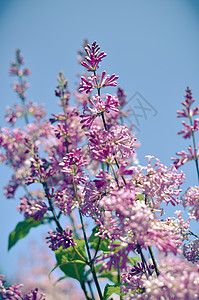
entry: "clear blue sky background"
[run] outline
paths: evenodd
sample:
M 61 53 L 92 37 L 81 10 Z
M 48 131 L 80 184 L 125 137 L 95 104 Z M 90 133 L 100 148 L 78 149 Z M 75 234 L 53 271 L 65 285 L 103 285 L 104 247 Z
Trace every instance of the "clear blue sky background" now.
M 186 87 L 190 86 L 198 104 L 199 96 L 199 2 L 191 0 L 174 1 L 170 0 L 142 0 L 109 1 L 105 0 L 97 1 L 35 0 L 0 0 L 0 96 L 1 100 L 0 121 L 0 126 L 6 126 L 4 119 L 6 105 L 11 105 L 19 101 L 10 87 L 13 79 L 8 77 L 9 62 L 14 58 L 15 48 L 21 48 L 27 64 L 32 69 L 32 74 L 29 78 L 32 87 L 28 90 L 29 98 L 39 103 L 45 103 L 49 112 L 58 111 L 54 94 L 58 72 L 62 69 L 69 82 L 69 86 L 72 92 L 76 81 L 75 73 L 83 71 L 76 61 L 77 52 L 82 42 L 83 38 L 87 37 L 91 43 L 95 39 L 108 55 L 103 61 L 101 70 L 107 70 L 108 74 L 115 73 L 119 76 L 118 84 L 128 93 L 128 99 L 138 91 L 154 108 L 157 112 L 156 116 L 149 112 L 146 119 L 140 118 L 139 132 L 136 134 L 142 145 L 138 153 L 140 162 L 145 163 L 144 155 L 151 154 L 160 158 L 161 162 L 169 166 L 171 163 L 170 159 L 176 152 L 187 148 L 188 144 L 175 134 L 181 129 L 180 120 L 176 118 L 176 110 L 180 109 Z M 35 229 L 28 238 L 21 240 L 8 254 L 7 249 L 8 235 L 22 218 L 16 210 L 18 200 L 5 200 L 2 187 L 7 183 L 10 172 L 5 166 L 1 166 L 0 176 L 0 204 L 0 268 L 4 274 L 12 276 L 16 267 L 16 262 L 19 254 L 28 251 L 28 245 L 32 237 L 36 239 L 41 230 Z M 197 184 L 195 166 L 190 164 L 186 169 L 187 175 L 187 182 L 185 187 Z M 42 228 L 44 233 L 48 228 Z

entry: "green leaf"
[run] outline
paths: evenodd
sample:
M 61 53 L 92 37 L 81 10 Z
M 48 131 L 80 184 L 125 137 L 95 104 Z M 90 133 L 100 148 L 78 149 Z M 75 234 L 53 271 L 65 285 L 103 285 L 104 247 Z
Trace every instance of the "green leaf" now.
M 14 230 L 14 231 L 11 232 L 9 236 L 8 246 L 8 250 L 10 250 L 18 241 L 19 240 L 25 237 L 29 232 L 31 228 L 36 227 L 41 224 L 43 220 L 37 221 L 35 221 L 32 217 L 21 222 L 19 222 Z
M 145 199 L 144 195 L 142 194 L 138 194 L 136 197 L 136 199 L 141 200 L 139 201 L 144 201 Z
M 69 277 L 66 275 L 65 275 L 61 277 L 54 282 L 53 286 L 56 286 L 58 282 L 62 281 L 64 279 Z
M 105 270 L 100 273 L 99 276 L 99 277 L 103 278 L 107 278 L 111 281 L 115 283 L 118 283 L 118 277 L 117 270 L 113 269 L 115 268 L 113 267 L 112 266 L 110 272 L 109 270 Z
M 124 293 L 120 293 L 120 289 L 121 283 L 117 283 L 119 284 L 112 285 L 106 284 L 104 291 L 104 293 L 103 300 L 106 300 L 114 293 L 118 295 L 122 296 L 126 295 Z
M 56 268 L 58 267 L 69 277 L 76 279 L 80 282 L 82 282 L 82 278 L 86 264 L 86 263 L 78 254 L 72 246 L 64 250 L 62 246 L 60 248 L 55 251 L 56 261 L 57 259 L 57 264 L 55 267 L 51 272 Z M 85 249 L 85 242 L 84 240 L 80 240 L 74 239 L 74 240 L 77 245 L 78 246 L 75 246 L 76 250 L 82 255 L 85 260 L 87 259 Z

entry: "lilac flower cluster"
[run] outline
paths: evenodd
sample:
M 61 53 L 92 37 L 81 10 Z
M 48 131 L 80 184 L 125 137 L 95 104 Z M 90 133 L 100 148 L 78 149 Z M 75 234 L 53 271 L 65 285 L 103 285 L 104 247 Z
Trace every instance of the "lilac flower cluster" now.
M 54 251 L 63 246 L 63 249 L 66 249 L 70 247 L 71 246 L 75 247 L 76 245 L 76 244 L 73 239 L 72 234 L 73 233 L 72 230 L 68 229 L 70 228 L 68 226 L 67 229 L 62 231 L 61 233 L 57 227 L 56 231 L 57 230 L 56 232 L 51 230 L 50 232 L 49 230 L 49 235 L 50 236 L 46 237 L 47 243 L 50 243 L 49 247 Z
M 46 299 L 44 294 L 43 293 L 39 293 L 37 287 L 36 289 L 29 292 L 25 295 L 23 297 L 21 289 L 21 287 L 24 285 L 22 284 L 17 285 L 16 282 L 14 285 L 7 287 L 5 287 L 5 283 L 6 281 L 4 280 L 5 276 L 1 275 L 0 276 L 0 296 L 1 296 L 3 300 L 44 300 Z
M 189 119 L 190 124 L 182 123 L 184 127 L 180 132 L 185 139 L 192 137 L 194 146 L 188 146 L 188 151 L 177 152 L 178 157 L 169 169 L 156 158 L 148 154 L 146 165 L 140 165 L 137 159 L 136 148 L 138 147 L 132 125 L 129 129 L 124 123 L 125 117 L 129 115 L 130 110 L 122 111 L 127 101 L 127 94 L 119 87 L 114 95 L 107 93 L 101 96 L 101 88 L 116 87 L 118 78 L 115 74 L 107 75 L 106 71 L 98 74 L 99 65 L 106 56 L 97 43 L 85 44 L 85 52 L 79 51 L 79 60 L 88 73 L 84 73 L 74 95 L 78 106 L 70 107 L 70 93 L 67 80 L 61 71 L 58 76 L 55 95 L 60 101 L 62 112 L 55 114 L 48 121 L 44 109 L 31 101 L 26 103 L 28 83 L 21 77 L 31 74 L 28 68 L 23 69 L 24 62 L 21 53 L 17 50 L 16 61 L 11 63 L 10 73 L 18 79 L 13 88 L 21 100 L 21 106 L 17 104 L 7 110 L 6 120 L 13 127 L 19 118 L 24 117 L 25 125 L 23 129 L 16 128 L 12 129 L 2 128 L 0 134 L 0 145 L 2 149 L 0 156 L 0 162 L 6 162 L 14 171 L 5 190 L 7 198 L 15 197 L 19 188 L 25 191 L 17 210 L 24 215 L 25 222 L 30 218 L 56 226 L 56 230 L 50 230 L 46 240 L 51 250 L 55 251 L 59 249 L 59 258 L 56 253 L 57 264 L 67 277 L 72 277 L 79 281 L 86 299 L 96 299 L 91 286 L 94 282 L 100 300 L 104 299 L 98 279 L 106 274 L 116 283 L 115 273 L 117 273 L 117 282 L 120 286 L 121 292 L 125 294 L 124 299 L 197 299 L 199 295 L 197 289 L 199 282 L 198 265 L 198 236 L 190 231 L 190 223 L 192 219 L 199 221 L 199 191 L 197 186 L 189 188 L 182 198 L 181 187 L 185 179 L 185 174 L 176 170 L 190 159 L 195 161 L 199 179 L 198 154 L 195 139 L 195 133 L 199 128 L 198 118 L 192 119 L 199 113 L 198 108 L 192 108 L 194 101 L 191 90 L 187 88 L 182 111 L 178 111 L 178 116 Z M 37 288 L 23 297 L 19 286 L 15 285 L 6 289 L 2 277 L 0 291 L 4 299 L 45 299 L 43 295 L 39 296 Z M 189 218 L 186 222 L 182 216 L 182 211 L 176 211 L 176 217 L 163 218 L 168 205 L 176 206 L 181 203 L 189 209 Z M 90 218 L 95 226 L 92 234 L 87 234 L 89 228 L 85 222 L 86 217 Z M 152 247 L 156 248 L 164 258 L 163 262 L 157 263 Z M 63 267 L 60 263 L 62 253 L 70 262 L 70 271 L 67 264 Z M 71 224 L 65 228 L 62 224 L 64 217 Z M 132 258 L 133 254 L 141 260 L 135 265 Z M 180 254 L 184 254 L 186 262 L 175 257 Z M 40 187 L 38 191 L 31 190 L 35 185 Z M 191 235 L 196 236 L 194 241 L 188 240 Z M 66 256 L 71 252 L 73 260 Z M 147 251 L 151 260 L 145 258 Z M 81 224 L 76 224 L 78 219 Z M 193 266 L 187 262 L 191 261 Z
M 194 148 L 192 150 L 192 146 L 189 146 L 188 149 L 190 153 L 185 152 L 187 151 L 177 152 L 177 155 L 181 157 L 179 158 L 172 158 L 173 162 L 174 160 L 174 165 L 178 168 L 185 164 L 187 161 L 194 160 L 195 160 L 197 164 L 198 157 L 198 153 L 195 141 L 195 132 L 199 130 L 199 119 L 197 118 L 193 118 L 199 114 L 199 107 L 192 107 L 195 101 L 192 96 L 192 92 L 190 88 L 188 87 L 187 87 L 185 96 L 185 100 L 182 103 L 183 107 L 182 111 L 177 111 L 177 117 L 183 117 L 189 120 L 189 124 L 188 124 L 184 121 L 182 121 L 182 125 L 185 127 L 177 134 L 182 134 L 182 137 L 186 139 L 192 137 L 193 141 L 193 146 Z
M 32 217 L 36 220 L 41 220 L 48 209 L 47 205 L 46 204 L 43 200 L 36 200 L 30 197 L 31 196 L 24 195 L 21 199 L 20 203 L 18 207 L 18 211 L 22 213 L 23 211 L 25 219 Z

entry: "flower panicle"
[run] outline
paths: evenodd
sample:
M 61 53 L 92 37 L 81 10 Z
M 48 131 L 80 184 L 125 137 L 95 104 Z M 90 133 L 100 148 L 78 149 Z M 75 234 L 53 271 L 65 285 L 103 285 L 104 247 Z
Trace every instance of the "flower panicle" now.
M 82 66 L 83 66 L 90 72 L 94 71 L 99 68 L 99 64 L 102 60 L 103 58 L 107 56 L 107 54 L 103 52 L 103 51 L 99 53 L 100 48 L 98 44 L 97 44 L 95 40 L 91 46 L 88 43 L 87 46 L 86 45 L 85 50 L 87 54 L 87 56 L 85 56 L 85 60 L 84 60 L 81 62 Z

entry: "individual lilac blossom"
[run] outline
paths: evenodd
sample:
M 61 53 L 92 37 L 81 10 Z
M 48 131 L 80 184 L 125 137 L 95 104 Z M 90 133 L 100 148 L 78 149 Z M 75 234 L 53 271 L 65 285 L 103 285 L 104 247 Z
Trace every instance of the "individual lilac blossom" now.
M 59 122 L 53 126 L 53 128 L 54 134 L 56 138 L 52 148 L 52 142 L 51 144 L 50 151 L 53 155 L 49 154 L 51 156 L 55 155 L 56 156 L 60 157 L 61 160 L 62 158 L 67 151 L 72 151 L 70 150 L 75 149 L 78 147 L 78 143 L 82 142 L 84 137 L 84 133 L 79 123 L 81 119 L 79 115 L 80 115 L 79 111 L 75 108 L 71 108 L 67 107 L 69 108 L 65 111 L 65 114 L 61 113 L 57 115 L 53 115 L 53 118 L 50 119 L 51 123 Z M 67 143 L 67 148 L 66 145 L 66 141 Z
M 101 200 L 106 194 L 109 190 L 114 188 L 115 186 L 116 188 L 116 183 L 113 175 L 111 172 L 103 171 L 102 170 L 97 174 L 96 175 L 96 179 L 88 181 L 85 184 L 82 193 L 81 202 L 80 200 L 79 207 L 80 209 L 82 214 L 88 216 L 93 217 L 100 214 L 101 209 L 99 204 Z
M 92 45 L 91 47 L 88 43 L 87 46 L 86 45 L 85 50 L 87 54 L 87 56 L 85 56 L 85 60 L 81 62 L 82 66 L 83 66 L 88 69 L 86 70 L 89 71 L 95 71 L 99 66 L 99 64 L 106 55 L 103 51 L 99 53 L 100 48 L 98 44 L 97 44 L 95 40 Z
M 16 104 L 15 104 L 13 110 L 11 107 L 7 107 L 7 112 L 5 118 L 6 116 L 6 122 L 10 123 L 12 127 L 13 126 L 14 126 L 18 118 L 21 118 L 19 117 L 23 116 L 23 108 L 20 106 Z
M 79 92 L 83 93 L 82 92 L 90 93 L 92 92 L 94 88 L 98 88 L 97 79 L 98 78 L 94 75 L 92 75 L 87 78 L 87 79 L 83 76 L 81 76 L 81 81 L 79 91 Z
M 175 224 L 177 232 L 181 234 L 183 237 L 183 239 L 186 239 L 188 234 L 188 232 L 190 228 L 190 220 L 191 220 L 189 217 L 188 221 L 185 221 L 182 216 L 182 212 L 181 210 L 177 210 L 176 212 L 175 210 L 175 214 L 176 214 L 178 218 L 176 220 L 177 224 Z M 168 219 L 171 223 L 171 218 L 167 218 L 167 221 Z
M 19 81 L 14 83 L 12 87 L 16 92 L 22 101 L 24 102 L 27 96 L 26 91 L 29 87 L 29 84 L 26 83 L 26 80 L 23 79 L 23 76 L 27 76 L 32 72 L 28 69 L 30 68 L 24 68 L 22 71 L 22 65 L 24 65 L 23 57 L 21 54 L 21 53 L 20 49 L 17 49 L 16 52 L 16 60 L 15 62 L 11 62 L 11 66 L 9 70 L 11 76 L 17 76 L 19 80 Z
M 85 60 L 85 57 L 87 54 L 85 50 L 85 48 L 89 43 L 88 39 L 86 38 L 85 38 L 82 43 L 83 50 L 80 49 L 77 51 L 78 55 L 77 59 L 80 64 Z
M 26 67 L 22 70 L 22 65 L 26 64 L 25 63 L 23 59 L 23 55 L 21 54 L 21 50 L 19 49 L 17 49 L 15 55 L 16 53 L 16 59 L 15 63 L 13 60 L 10 64 L 9 73 L 10 76 L 19 76 L 17 77 L 27 76 L 31 74 L 31 70 L 30 69 Z
M 18 178 L 14 175 L 13 174 L 7 185 L 4 186 L 4 194 L 8 200 L 9 199 L 14 198 L 17 188 L 21 185 L 22 181 L 20 178 Z
M 59 83 L 56 87 L 55 91 L 55 95 L 60 98 L 61 102 L 59 103 L 64 109 L 68 106 L 70 98 L 70 93 L 68 87 L 68 82 L 66 78 L 64 76 L 63 72 L 59 72 L 59 75 L 57 79 Z
M 101 97 L 97 95 L 96 95 L 90 99 L 89 100 L 90 105 L 91 103 L 91 107 L 88 107 L 87 104 L 84 108 L 83 114 L 79 116 L 82 118 L 81 123 L 83 123 L 82 129 L 83 128 L 88 127 L 86 128 L 90 129 L 95 119 L 96 118 L 102 114 L 104 112 L 109 113 L 111 109 L 112 110 L 116 112 L 120 111 L 116 108 L 120 105 L 119 104 L 117 97 L 109 94 L 106 94 L 105 101 L 103 101 Z
M 183 247 L 183 254 L 187 260 L 193 262 L 191 263 L 195 263 L 199 261 L 199 238 L 195 238 L 193 242 L 189 242 L 189 244 L 188 245 L 184 244 Z
M 91 93 L 94 88 L 98 89 L 98 90 L 106 86 L 117 86 L 117 82 L 116 81 L 119 77 L 114 74 L 110 76 L 111 75 L 108 75 L 105 77 L 106 72 L 104 71 L 103 70 L 101 78 L 99 83 L 98 84 L 97 76 L 93 74 L 86 79 L 84 76 L 81 76 L 81 81 L 80 85 L 79 92 L 82 92 Z
M 88 158 L 84 155 L 83 155 L 81 147 L 75 150 L 73 148 L 72 151 L 66 154 L 64 158 L 63 156 L 63 163 L 62 161 L 59 165 L 61 166 L 62 170 L 63 173 L 71 175 L 73 181 L 78 183 L 80 182 L 84 183 L 86 179 L 85 175 L 84 177 L 85 172 L 82 170 L 82 166 L 83 167 L 89 163 Z
M 185 100 L 182 102 L 181 102 L 184 107 L 183 107 L 182 111 L 177 111 L 177 117 L 183 117 L 192 118 L 194 115 L 198 115 L 199 113 L 199 108 L 197 107 L 195 108 L 191 108 L 192 105 L 195 101 L 192 96 L 192 92 L 190 88 L 188 87 L 187 87 L 185 96 Z
M 25 113 L 29 113 L 28 114 L 33 116 L 38 121 L 39 121 L 44 118 L 45 114 L 46 116 L 46 111 L 43 109 L 44 105 L 38 105 L 36 104 L 31 101 L 27 103 L 26 104 L 25 106 L 26 110 L 21 106 L 17 104 L 14 104 L 14 108 L 7 107 L 6 121 L 12 125 L 13 126 L 14 126 L 17 120 L 25 115 Z
M 28 135 L 32 137 L 31 141 L 35 141 L 38 145 L 41 144 L 43 148 L 45 152 L 46 150 L 45 145 L 49 145 L 49 141 L 46 140 L 51 139 L 53 139 L 54 135 L 54 131 L 49 121 L 45 120 L 42 121 L 44 122 L 38 122 L 30 123 L 25 126 L 25 129 Z
M 69 185 L 68 183 L 67 188 L 61 188 L 61 190 L 57 191 L 54 195 L 54 205 L 57 206 L 64 215 L 70 215 L 70 214 L 75 206 L 74 200 L 75 198 L 74 192 L 71 186 L 69 190 Z
M 73 247 L 77 246 L 73 239 L 72 234 L 73 231 L 70 228 L 70 231 L 68 226 L 65 231 L 64 229 L 61 233 L 60 231 L 57 227 L 56 231 L 49 230 L 49 235 L 50 236 L 46 237 L 47 243 L 50 243 L 49 248 L 50 246 L 51 250 L 55 251 L 62 246 L 63 246 L 63 249 L 66 249 L 72 246 Z
M 193 187 L 189 187 L 184 195 L 183 194 L 182 201 L 183 205 L 186 209 L 187 206 L 190 206 L 189 210 L 192 217 L 198 221 L 199 219 L 199 187 L 197 186 Z
M 163 201 L 167 204 L 170 203 L 175 206 L 175 204 L 180 202 L 179 198 L 181 190 L 180 187 L 185 180 L 185 176 L 183 172 L 178 173 L 174 166 L 168 169 L 166 166 L 160 163 L 160 160 L 152 156 L 146 156 L 148 159 L 148 166 L 135 166 L 131 167 L 132 172 L 133 170 L 132 176 L 135 186 L 138 186 L 147 197 L 147 198 L 151 200 L 154 206 L 154 208 L 158 208 Z M 154 160 L 154 166 L 152 161 Z
M 191 137 L 192 136 L 194 132 L 199 130 L 199 119 L 195 119 L 193 125 L 188 125 L 186 122 L 182 121 L 183 126 L 184 124 L 185 129 L 183 129 L 179 132 L 178 133 L 178 134 L 182 134 L 182 137 L 186 139 Z
M 114 155 L 124 158 L 130 158 L 135 156 L 134 144 L 136 140 L 129 131 L 127 127 L 119 125 L 117 126 L 112 126 L 110 130 L 108 131 L 104 129 L 94 129 L 87 133 L 86 134 L 89 140 L 88 145 L 91 157 L 96 160 L 109 163 L 114 161 Z
M 124 293 L 126 296 L 130 292 L 136 291 L 138 293 L 143 293 L 144 291 L 143 285 L 147 277 L 146 276 L 145 271 L 145 267 L 143 263 L 144 262 L 138 262 L 132 269 L 128 268 L 128 272 L 124 273 L 121 274 L 121 284 L 122 282 L 121 289 L 121 293 Z M 153 274 L 154 270 L 154 266 L 149 264 L 148 263 L 148 268 L 151 274 Z M 128 298 L 124 296 L 125 299 Z
M 145 267 L 142 261 L 141 264 L 139 261 L 130 271 L 129 273 L 132 275 L 135 275 L 139 273 L 143 273 L 145 271 Z M 154 266 L 152 265 L 147 266 L 152 270 L 154 270 Z
M 101 88 L 107 86 L 117 86 L 117 82 L 115 81 L 120 77 L 118 76 L 117 76 L 114 74 L 110 76 L 111 75 L 107 75 L 105 78 L 106 73 L 107 72 L 103 71 L 101 77 L 98 88 Z
M 45 294 L 41 293 L 38 292 L 38 288 L 36 288 L 30 292 L 23 297 L 23 300 L 44 300 L 46 299 Z
M 99 216 L 99 219 L 103 225 L 103 229 L 108 231 L 110 235 L 116 239 L 123 241 L 122 239 L 140 246 L 145 248 L 155 246 L 161 251 L 165 252 L 166 254 L 170 251 L 176 255 L 179 251 L 179 247 L 182 243 L 181 238 L 175 227 L 169 225 L 169 223 L 162 220 L 156 220 L 152 209 L 146 204 L 144 200 L 139 201 L 140 189 L 131 189 L 121 189 L 117 191 L 116 190 L 103 197 L 99 203 L 100 208 L 104 209 L 106 213 Z
M 189 146 L 188 149 L 189 152 L 184 151 L 184 150 L 180 152 L 175 153 L 180 157 L 178 158 L 171 158 L 172 161 L 173 159 L 173 164 L 176 168 L 177 169 L 182 166 L 187 162 L 190 161 L 195 160 L 195 158 L 199 156 L 197 149 L 196 147 L 193 151 L 192 146 Z
M 177 258 L 172 257 L 164 258 L 164 260 L 159 267 L 160 274 L 157 278 L 153 272 L 153 275 L 147 278 L 145 276 L 142 272 L 132 276 L 128 273 L 122 275 L 122 284 L 121 291 L 125 292 L 124 300 L 137 299 L 145 300 L 154 299 L 176 299 L 178 300 L 183 299 L 190 300 L 194 299 L 198 299 L 199 295 L 198 285 L 199 283 L 199 266 L 192 266 L 184 260 L 180 260 Z M 124 286 L 126 282 L 128 285 Z
M 127 95 L 122 88 L 118 87 L 116 92 L 117 94 L 118 99 L 121 107 L 123 107 L 126 103 L 127 105 L 127 98 L 126 100 Z
M 29 138 L 28 137 L 27 133 L 24 132 L 18 128 L 15 128 L 11 130 L 7 127 L 3 127 L 1 130 L 0 135 L 0 147 L 4 148 L 5 154 L 4 156 L 2 152 L 2 157 L 1 162 L 6 161 L 10 165 L 12 169 L 16 170 L 18 168 L 23 164 L 27 157 L 24 152 L 26 147 L 25 144 L 25 140 Z
M 25 219 L 27 219 L 31 217 L 35 219 L 36 221 L 42 219 L 48 209 L 48 208 L 45 202 L 41 200 L 36 201 L 36 200 L 30 197 L 31 196 L 24 195 L 21 199 L 20 203 L 17 209 L 18 209 L 19 212 L 24 214 Z
M 31 86 L 25 81 L 27 80 L 23 80 L 21 83 L 15 82 L 14 83 L 12 86 L 12 89 L 17 93 L 20 98 L 24 101 L 27 96 L 26 90 Z
M 92 217 L 98 215 L 96 214 L 100 214 L 99 202 L 102 196 L 102 195 L 99 190 L 98 190 L 94 181 L 90 181 L 86 183 L 83 192 L 83 196 L 81 202 L 79 203 L 79 207 L 82 214 L 86 216 L 90 216 Z
M 1 275 L 0 276 L 0 296 L 1 296 L 3 300 L 16 300 L 23 299 L 22 296 L 21 287 L 23 286 L 22 284 L 18 285 L 16 283 L 11 286 L 7 287 L 5 287 L 5 283 L 6 281 L 4 280 L 5 276 Z
M 39 121 L 45 117 L 46 113 L 46 111 L 44 109 L 44 104 L 37 105 L 39 104 L 32 102 L 34 101 L 29 101 L 26 105 L 27 113 L 31 115 L 38 121 Z
M 159 269 L 161 274 L 157 277 L 149 277 L 149 279 L 144 282 L 143 287 L 145 288 L 145 292 L 143 296 L 132 299 L 152 299 L 154 298 L 159 299 L 163 297 L 165 299 L 174 299 L 178 300 L 183 299 L 190 300 L 194 299 L 198 299 L 199 295 L 199 288 L 198 290 L 199 282 L 199 268 L 196 264 L 195 266 L 189 264 L 185 261 L 182 261 L 177 258 L 169 257 L 163 261 Z
M 135 274 L 135 275 L 130 272 L 126 272 L 121 275 L 121 283 L 122 283 L 121 287 L 120 292 L 125 294 L 125 296 L 123 296 L 123 299 L 127 300 L 132 299 L 137 299 L 132 297 L 134 296 L 135 297 L 135 292 L 142 294 L 144 291 L 143 284 L 146 279 L 146 277 L 144 273 L 142 272 L 137 273 L 139 274 Z M 134 292 L 132 291 L 136 291 Z
M 31 175 L 26 178 L 26 184 L 29 185 L 33 183 L 43 183 L 47 181 L 47 179 L 51 178 L 56 172 L 56 171 L 45 158 L 40 158 L 38 153 L 37 150 L 33 153 L 33 155 L 30 159 L 31 163 L 30 170 Z

